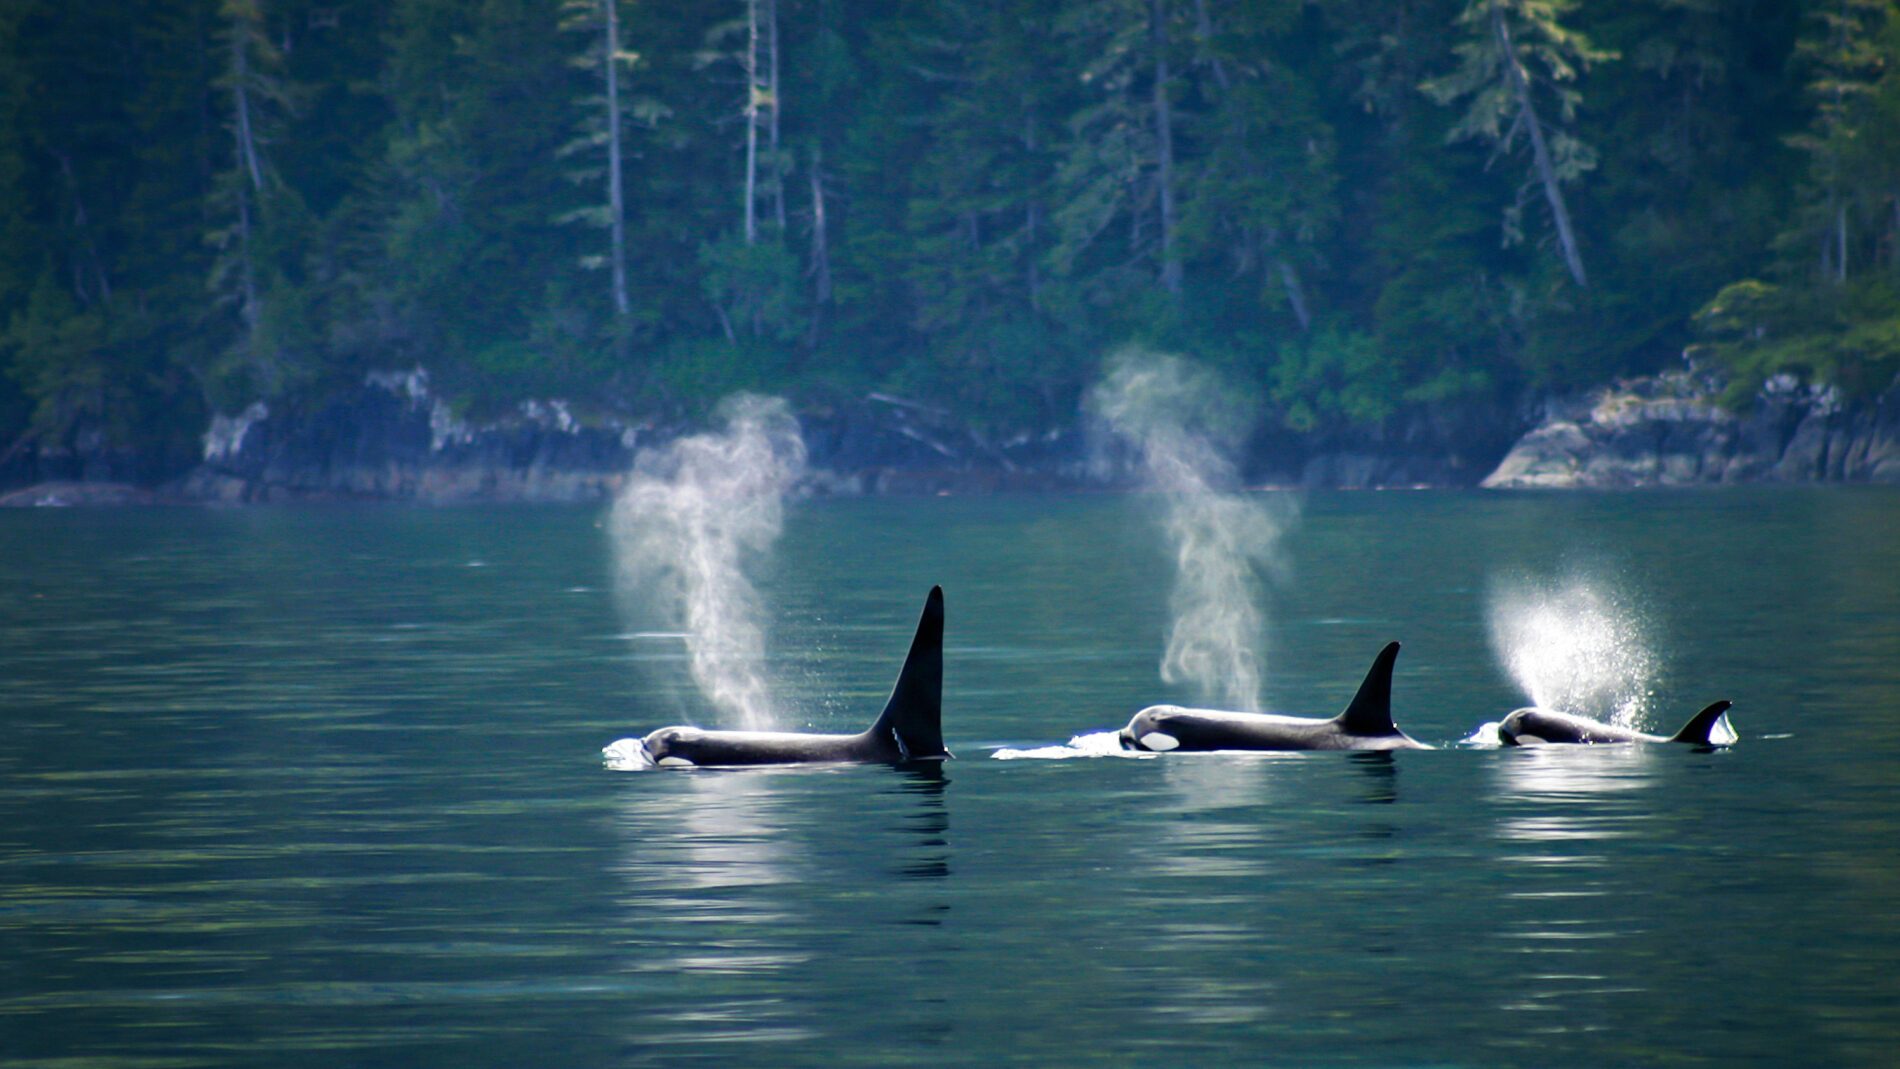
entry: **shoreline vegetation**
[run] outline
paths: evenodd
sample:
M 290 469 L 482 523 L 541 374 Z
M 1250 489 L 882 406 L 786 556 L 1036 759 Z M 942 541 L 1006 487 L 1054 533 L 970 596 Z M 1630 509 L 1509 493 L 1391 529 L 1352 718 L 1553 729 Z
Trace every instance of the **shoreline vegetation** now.
M 1082 401 L 1110 355 L 1128 347 L 1187 356 L 1218 374 L 1259 421 L 1240 453 L 1248 484 L 1308 486 L 1623 486 L 1777 480 L 1892 481 L 1900 359 L 1900 26 L 1895 0 L 1632 0 L 1586 5 L 1570 0 L 958 0 L 915 6 L 863 0 L 729 0 L 688 6 L 593 0 L 21 0 L 0 10 L 0 488 L 6 500 L 585 499 L 607 495 L 638 447 L 691 431 L 731 392 L 779 395 L 799 414 L 827 492 L 963 492 L 1097 484 Z
M 1477 420 L 1464 420 L 1465 439 L 1330 441 L 1255 433 L 1239 457 L 1242 480 L 1253 488 L 1404 488 L 1589 489 L 1812 482 L 1900 484 L 1900 382 L 1872 404 L 1848 405 L 1836 391 L 1778 379 L 1742 414 L 1723 407 L 1718 381 L 1676 373 L 1623 380 L 1609 387 L 1550 401 L 1520 437 L 1479 436 Z M 428 502 L 602 502 L 618 492 L 638 450 L 666 443 L 692 427 L 579 421 L 564 401 L 529 401 L 504 418 L 479 423 L 456 417 L 448 403 L 430 392 L 426 372 L 373 376 L 361 389 L 310 408 L 279 413 L 260 403 L 235 418 L 219 417 L 204 437 L 204 461 L 178 479 L 144 486 L 86 472 L 81 457 L 50 457 L 39 462 L 54 477 L 0 490 L 0 507 L 377 500 Z M 812 461 L 801 490 L 818 495 L 983 493 L 1132 487 L 1141 481 L 1124 460 L 1101 450 L 1099 435 L 1082 423 L 1036 436 L 996 442 L 936 409 L 881 394 L 852 409 L 806 414 L 803 426 Z

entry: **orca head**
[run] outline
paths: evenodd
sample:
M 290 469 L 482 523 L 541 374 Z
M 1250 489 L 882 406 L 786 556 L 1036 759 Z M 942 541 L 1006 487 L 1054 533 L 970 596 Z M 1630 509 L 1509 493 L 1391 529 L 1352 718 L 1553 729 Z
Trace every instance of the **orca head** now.
M 647 762 L 656 767 L 692 767 L 700 763 L 695 759 L 696 745 L 702 740 L 704 732 L 697 728 L 676 726 L 656 729 L 639 742 Z
M 1179 748 L 1182 741 L 1173 725 L 1167 722 L 1166 713 L 1171 707 L 1155 706 L 1140 710 L 1118 734 L 1121 748 L 1125 750 L 1145 752 L 1165 752 Z
M 1535 718 L 1543 711 L 1536 707 L 1525 707 L 1514 710 L 1497 723 L 1498 742 L 1505 746 L 1527 746 L 1544 744 L 1547 740 L 1534 733 Z

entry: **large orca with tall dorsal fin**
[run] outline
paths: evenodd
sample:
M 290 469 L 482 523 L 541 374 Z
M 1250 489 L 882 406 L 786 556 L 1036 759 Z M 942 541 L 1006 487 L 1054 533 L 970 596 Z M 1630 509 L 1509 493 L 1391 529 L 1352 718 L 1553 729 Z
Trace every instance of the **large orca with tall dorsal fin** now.
M 1187 708 L 1171 705 L 1152 706 L 1139 711 L 1119 734 L 1123 749 L 1157 752 L 1237 750 L 1384 750 L 1432 748 L 1407 737 L 1394 723 L 1391 712 L 1392 673 L 1401 644 L 1392 641 L 1379 653 L 1351 702 L 1339 715 L 1329 719 Z
M 893 763 L 950 758 L 941 735 L 942 651 L 945 612 L 941 586 L 930 590 L 907 657 L 883 711 L 870 728 L 860 734 L 826 734 L 702 729 L 688 726 L 661 727 L 639 740 L 623 740 L 606 748 L 608 756 L 619 760 L 630 742 L 638 757 L 630 763 L 666 767 L 733 766 L 825 762 L 876 762 Z
M 1659 743 L 1686 743 L 1699 746 L 1726 746 L 1738 741 L 1738 736 L 1725 715 L 1732 702 L 1723 699 L 1705 707 L 1673 736 L 1653 735 L 1558 711 L 1534 707 L 1514 710 L 1498 726 L 1499 743 L 1505 746 L 1528 746 L 1553 744 Z

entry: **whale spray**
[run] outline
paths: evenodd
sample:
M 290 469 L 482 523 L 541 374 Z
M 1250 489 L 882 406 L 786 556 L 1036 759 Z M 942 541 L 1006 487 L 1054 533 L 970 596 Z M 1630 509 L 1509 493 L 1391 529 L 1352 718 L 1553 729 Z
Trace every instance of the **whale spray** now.
M 1175 564 L 1167 641 L 1159 672 L 1164 682 L 1189 686 L 1201 701 L 1236 710 L 1259 709 L 1266 664 L 1260 651 L 1265 638 L 1262 581 L 1285 573 L 1282 539 L 1297 518 L 1297 507 L 1287 495 L 1242 495 L 1238 490 L 1239 478 L 1231 455 L 1251 429 L 1253 412 L 1209 370 L 1181 358 L 1128 348 L 1109 357 L 1102 381 L 1089 393 L 1088 409 L 1127 451 L 1146 488 L 1158 494 L 1163 503 L 1162 526 Z
M 782 399 L 740 393 L 723 401 L 717 411 L 724 429 L 686 437 L 640 453 L 612 508 L 610 526 L 621 596 L 629 608 L 660 609 L 683 632 L 693 682 L 727 725 L 748 730 L 768 729 L 779 722 L 765 669 L 763 610 L 749 571 L 772 548 L 782 529 L 785 500 L 805 471 L 806 451 L 797 421 Z

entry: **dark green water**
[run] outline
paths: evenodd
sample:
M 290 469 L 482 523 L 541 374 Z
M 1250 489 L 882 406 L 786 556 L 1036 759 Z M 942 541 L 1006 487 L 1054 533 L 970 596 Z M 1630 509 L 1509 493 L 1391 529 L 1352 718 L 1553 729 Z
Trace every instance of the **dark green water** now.
M 1652 729 L 1729 696 L 1742 743 L 1722 752 L 1678 748 L 997 761 L 990 752 L 1117 726 L 1140 704 L 1184 697 L 1156 680 L 1170 573 L 1143 500 L 1115 497 L 819 502 L 796 506 L 764 587 L 782 693 L 810 727 L 854 731 L 882 701 L 928 585 L 947 588 L 946 738 L 959 756 L 938 775 L 881 767 L 630 774 L 602 770 L 601 745 L 665 723 L 706 719 L 673 642 L 626 637 L 596 511 L 383 509 L 0 513 L 0 1064 L 8 1067 L 1053 1064 L 1672 1065 L 1893 1065 L 1900 1025 L 1900 493 L 1789 490 L 1680 494 L 1520 496 L 1441 493 L 1311 496 L 1287 547 L 1293 569 L 1271 601 L 1269 697 L 1277 709 L 1328 714 L 1343 703 L 1381 641 L 1403 639 L 1395 709 L 1413 736 L 1443 745 L 1521 702 L 1488 649 L 1484 596 L 1493 574 L 1584 566 L 1640 596 L 1661 664 Z

